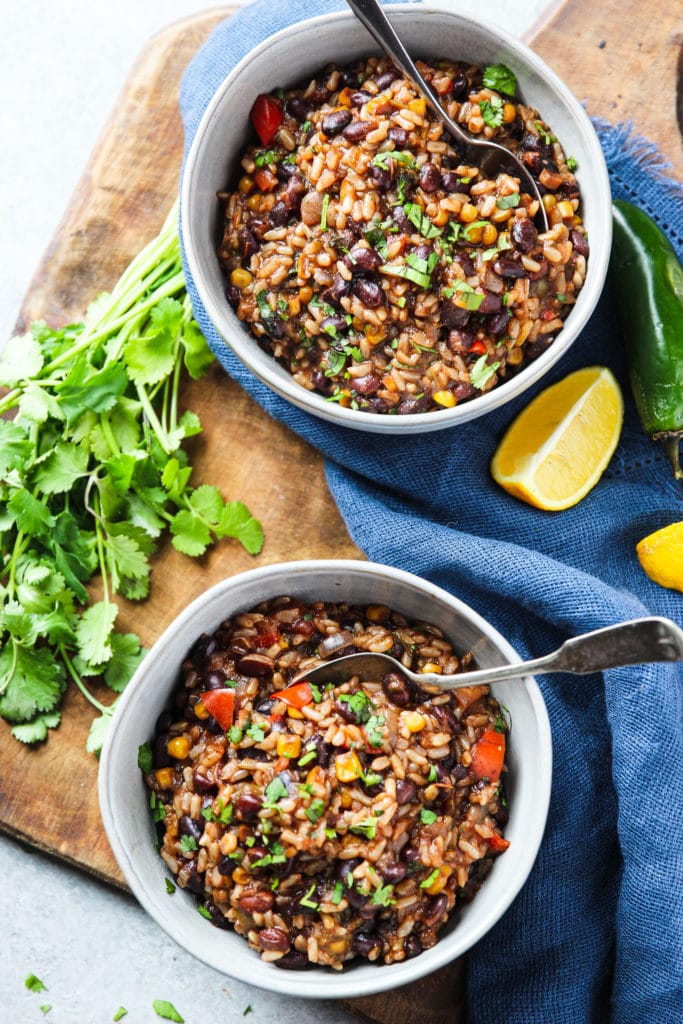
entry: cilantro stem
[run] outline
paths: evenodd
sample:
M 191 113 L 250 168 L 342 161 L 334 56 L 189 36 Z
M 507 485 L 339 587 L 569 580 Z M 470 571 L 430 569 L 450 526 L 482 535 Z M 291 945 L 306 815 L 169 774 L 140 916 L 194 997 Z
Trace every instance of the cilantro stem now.
M 137 385 L 136 390 L 148 421 L 154 432 L 162 448 L 167 455 L 170 455 L 174 449 L 169 445 L 169 439 L 162 426 L 153 407 L 146 391 L 141 385 Z
M 14 677 L 14 674 L 16 670 L 18 659 L 18 643 L 14 637 L 12 637 L 12 664 L 5 680 L 0 689 L 0 696 L 2 696 Z
M 86 700 L 102 714 L 105 715 L 111 714 L 112 709 L 102 704 L 92 695 L 83 682 L 81 677 L 70 658 L 63 644 L 59 644 L 58 649 L 61 656 L 73 681 Z
M 114 455 L 122 454 L 113 432 L 110 419 L 108 414 L 103 414 L 100 418 L 100 424 L 104 435 Z

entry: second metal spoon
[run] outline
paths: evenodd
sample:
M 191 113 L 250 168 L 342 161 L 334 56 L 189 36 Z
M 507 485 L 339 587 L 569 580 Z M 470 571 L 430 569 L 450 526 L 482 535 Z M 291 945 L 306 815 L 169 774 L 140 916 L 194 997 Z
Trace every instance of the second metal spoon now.
M 348 5 L 384 51 L 422 95 L 433 111 L 444 124 L 457 143 L 462 159 L 480 168 L 484 177 L 492 179 L 502 172 L 521 179 L 521 186 L 538 201 L 539 207 L 535 218 L 541 230 L 548 230 L 547 218 L 538 187 L 533 177 L 521 161 L 507 148 L 491 141 L 473 138 L 445 112 L 437 96 L 420 73 L 377 0 L 346 0 Z
M 356 675 L 363 680 L 378 680 L 390 672 L 398 672 L 429 693 L 522 678 L 527 675 L 561 672 L 584 674 L 627 665 L 655 662 L 683 662 L 683 630 L 670 620 L 662 617 L 649 617 L 624 622 L 569 639 L 557 650 L 543 657 L 522 663 L 459 673 L 455 675 L 442 675 L 434 673 L 416 673 L 404 667 L 401 662 L 385 654 L 363 652 L 344 656 L 297 674 L 292 683 L 305 679 L 313 684 L 342 683 Z

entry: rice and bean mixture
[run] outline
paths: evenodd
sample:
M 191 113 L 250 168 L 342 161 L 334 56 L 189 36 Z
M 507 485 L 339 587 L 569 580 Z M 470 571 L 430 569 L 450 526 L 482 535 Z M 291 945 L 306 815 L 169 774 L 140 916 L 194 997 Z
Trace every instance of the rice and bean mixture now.
M 476 166 L 463 165 L 443 127 L 416 92 L 385 57 L 340 68 L 332 66 L 298 88 L 257 97 L 250 117 L 261 141 L 246 148 L 235 187 L 218 195 L 224 207 L 224 234 L 217 254 L 228 278 L 227 298 L 263 348 L 285 367 L 301 386 L 345 407 L 383 414 L 406 414 L 450 408 L 492 389 L 541 354 L 557 336 L 585 280 L 588 244 L 582 224 L 576 166 L 537 111 L 515 98 L 516 76 L 503 64 L 482 68 L 452 60 L 418 65 L 451 116 L 474 136 L 495 140 L 519 155 L 537 182 L 551 227 L 542 234 L 534 226 L 538 202 L 520 189 L 520 179 L 504 174 L 486 181 Z
M 385 606 L 358 607 L 282 597 L 224 622 L 212 636 L 202 635 L 185 661 L 171 707 L 160 715 L 153 741 L 142 748 L 140 758 L 160 839 L 160 852 L 176 883 L 196 894 L 199 912 L 219 928 L 235 928 L 265 960 L 295 970 L 315 963 L 338 969 L 355 956 L 385 964 L 413 957 L 435 944 L 440 930 L 462 902 L 472 900 L 496 857 L 509 846 L 501 831 L 508 818 L 503 778 L 507 726 L 504 711 L 483 685 L 431 696 L 411 686 L 398 671 L 367 683 L 357 678 L 320 688 L 303 681 L 284 689 L 293 675 L 308 667 L 353 651 L 389 652 L 415 671 L 456 672 L 471 666 L 471 654 L 459 659 L 438 627 L 410 622 Z

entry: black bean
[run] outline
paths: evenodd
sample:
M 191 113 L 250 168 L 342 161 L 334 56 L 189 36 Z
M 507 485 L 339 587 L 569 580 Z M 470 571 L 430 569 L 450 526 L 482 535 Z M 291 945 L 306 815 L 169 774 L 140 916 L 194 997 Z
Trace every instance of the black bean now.
M 493 270 L 499 275 L 506 278 L 510 278 L 514 279 L 524 277 L 526 273 L 525 269 L 519 261 L 510 256 L 501 256 L 493 263 Z
M 217 648 L 217 643 L 215 639 L 206 634 L 202 634 L 197 641 L 191 653 L 192 659 L 197 666 L 201 665 L 204 661 L 214 653 Z
M 468 187 L 461 182 L 459 176 L 453 172 L 445 172 L 441 178 L 441 185 L 445 192 L 449 193 L 462 192 L 468 192 Z
M 387 916 L 383 916 L 376 924 L 375 929 L 378 935 L 385 938 L 393 932 L 395 932 L 397 927 L 397 921 L 395 913 L 391 912 Z
M 302 123 L 306 120 L 312 107 L 310 100 L 300 96 L 295 96 L 285 100 L 284 106 L 285 112 L 299 122 Z
M 428 928 L 432 927 L 441 919 L 448 909 L 448 898 L 445 892 L 431 898 L 421 916 L 424 923 Z
M 154 739 L 153 748 L 153 761 L 155 769 L 157 769 L 171 766 L 173 762 L 167 750 L 167 744 L 170 738 L 167 733 L 162 733 Z
M 217 865 L 218 870 L 221 875 L 226 876 L 230 875 L 237 865 L 237 861 L 227 856 L 222 856 L 218 862 Z
M 381 874 L 384 881 L 389 884 L 396 884 L 402 881 L 405 877 L 407 873 L 407 868 L 405 864 L 397 861 L 389 863 L 382 869 Z
M 441 186 L 441 175 L 435 164 L 428 162 L 421 167 L 419 177 L 419 182 L 420 186 L 424 192 L 429 193 L 435 192 Z
M 354 871 L 357 866 L 362 862 L 361 858 L 352 858 L 347 860 L 338 860 L 334 869 L 333 876 L 335 879 L 346 883 L 347 876 Z
M 259 241 L 260 241 L 271 226 L 268 218 L 266 217 L 257 216 L 250 218 L 246 225 L 247 229 L 253 233 Z
M 273 226 L 278 227 L 283 226 L 287 223 L 288 217 L 288 213 L 284 202 L 278 201 L 273 207 L 270 212 L 270 219 Z
M 249 793 L 242 793 L 236 800 L 234 806 L 236 816 L 243 821 L 248 821 L 254 819 L 257 815 L 261 807 L 261 799 Z
M 527 345 L 525 349 L 525 353 L 528 361 L 532 361 L 539 357 L 550 345 L 554 340 L 555 335 L 547 335 Z
M 408 415 L 422 412 L 426 410 L 430 403 L 430 397 L 425 394 L 419 398 L 409 395 L 405 396 L 401 398 L 397 410 L 399 415 Z
M 325 333 L 334 338 L 340 333 L 346 332 L 348 325 L 344 317 L 340 315 L 336 314 L 324 318 L 321 322 L 320 326 Z
M 346 68 L 341 71 L 340 78 L 341 84 L 345 87 L 352 88 L 358 86 L 360 81 L 360 73 L 358 69 Z
M 514 217 L 510 231 L 510 236 L 515 247 L 520 251 L 524 253 L 530 252 L 533 248 L 537 241 L 537 232 L 531 220 L 528 218 Z
M 248 748 L 243 748 L 238 750 L 237 753 L 238 760 L 253 760 L 261 762 L 265 762 L 270 760 L 269 755 L 264 751 L 255 747 Z
M 500 337 L 504 334 L 510 318 L 510 313 L 504 310 L 495 313 L 489 317 L 486 323 L 486 330 L 492 337 L 496 338 Z
M 382 305 L 384 301 L 384 294 L 380 286 L 377 282 L 364 278 L 360 277 L 355 279 L 352 286 L 352 290 L 356 297 L 367 306 L 371 308 L 376 308 Z
M 400 707 L 404 707 L 410 702 L 410 690 L 405 678 L 396 672 L 390 672 L 385 675 L 382 680 L 382 688 L 386 696 L 391 702 Z
M 406 146 L 408 141 L 408 132 L 403 128 L 399 126 L 392 126 L 388 132 L 388 137 L 394 145 L 400 149 Z
M 375 122 L 358 120 L 350 123 L 344 128 L 342 134 L 345 139 L 352 142 L 356 142 L 364 139 L 369 132 L 375 127 Z
M 274 965 L 280 969 L 293 970 L 307 970 L 311 965 L 306 954 L 297 950 L 293 950 L 274 961 Z
M 522 119 L 519 115 L 516 115 L 512 122 L 506 125 L 505 129 L 509 137 L 516 140 L 520 140 L 524 133 L 524 123 Z
M 537 152 L 540 144 L 540 138 L 532 133 L 525 133 L 520 142 L 520 147 L 523 151 L 532 152 Z
M 541 163 L 540 154 L 536 151 L 523 152 L 522 161 L 524 164 L 534 176 L 538 176 L 541 169 Z M 539 191 L 543 192 L 543 190 L 539 185 Z
M 466 277 L 474 276 L 475 272 L 475 267 L 469 255 L 465 252 L 457 252 L 457 259 Z
M 351 271 L 373 271 L 382 265 L 383 261 L 379 254 L 374 249 L 361 245 L 357 245 L 352 248 L 348 254 Z
M 156 733 L 166 732 L 169 728 L 173 721 L 173 716 L 170 710 L 166 709 L 158 717 L 155 728 Z
M 352 112 L 348 109 L 339 109 L 331 112 L 323 117 L 321 126 L 324 133 L 329 137 L 335 136 L 342 132 L 352 119 Z
M 360 395 L 367 396 L 375 394 L 381 386 L 381 382 L 380 378 L 371 374 L 367 374 L 360 377 L 350 378 L 347 384 Z
M 237 287 L 229 283 L 226 288 L 226 296 L 231 306 L 236 309 L 241 299 L 241 292 Z
M 376 413 L 384 414 L 388 411 L 389 406 L 386 400 L 375 395 L 363 399 L 360 404 L 361 409 Z
M 402 206 L 395 206 L 392 212 L 392 219 L 401 232 L 409 232 L 412 230 L 410 222 Z
M 356 910 L 360 910 L 364 906 L 367 901 L 367 896 L 361 893 L 354 887 L 350 887 L 345 890 L 345 895 L 351 907 Z
M 473 397 L 479 393 L 470 382 L 459 381 L 450 389 L 457 401 L 463 401 Z
M 353 951 L 362 956 L 367 957 L 380 946 L 378 938 L 359 929 L 354 932 L 352 943 L 352 947 Z
M 302 196 L 307 190 L 306 185 L 298 174 L 294 174 L 289 180 L 281 198 L 288 212 L 298 211 L 301 205 Z
M 187 815 L 182 815 L 179 820 L 179 833 L 193 838 L 197 841 L 202 837 L 204 831 L 205 819 L 194 819 Z
M 469 82 L 465 74 L 458 74 L 453 81 L 451 89 L 451 94 L 455 100 L 461 100 L 467 97 L 469 89 Z
M 470 317 L 470 312 L 458 306 L 449 299 L 442 299 L 440 310 L 440 321 L 443 326 L 450 328 L 456 328 L 460 329 L 466 326 Z
M 465 327 L 458 329 L 451 329 L 448 334 L 447 343 L 450 350 L 457 354 L 462 354 L 469 350 L 475 338 L 475 332 L 469 328 Z
M 229 646 L 230 653 L 241 657 L 255 648 L 254 642 L 250 637 L 238 636 L 232 639 Z
M 348 702 L 337 699 L 335 702 L 335 709 L 341 718 L 345 721 L 352 724 L 357 724 L 358 720 L 356 713 Z
M 584 235 L 579 231 L 575 229 L 571 229 L 569 235 L 571 241 L 575 252 L 580 255 L 587 257 L 589 253 L 589 248 L 588 241 Z
M 497 824 L 504 825 L 508 822 L 509 818 L 509 813 L 508 808 L 500 807 L 498 811 L 495 813 L 494 818 Z
M 193 787 L 195 792 L 201 794 L 207 794 L 215 792 L 217 788 L 217 784 L 204 773 L 198 770 L 195 770 L 193 776 Z
M 462 731 L 462 726 L 457 720 L 452 710 L 446 705 L 434 705 L 431 709 L 432 713 L 444 730 L 456 735 Z
M 204 875 L 198 872 L 196 859 L 189 864 L 189 875 L 187 885 L 188 888 L 197 895 L 201 895 L 204 890 Z
M 371 95 L 363 90 L 358 90 L 350 95 L 350 102 L 353 107 L 360 107 L 371 99 Z
M 219 669 L 215 669 L 208 673 L 204 678 L 203 685 L 203 689 L 208 690 L 220 689 L 225 687 L 226 677 L 225 673 Z
M 414 934 L 410 934 L 404 941 L 404 950 L 406 959 L 410 959 L 419 955 L 422 951 L 422 947 L 418 937 Z
M 411 780 L 403 779 L 399 779 L 396 783 L 396 800 L 398 805 L 402 805 L 411 802 L 415 799 L 417 792 L 416 786 Z
M 477 310 L 481 314 L 489 314 L 499 312 L 502 306 L 501 296 L 485 289 L 483 298 Z
M 253 676 L 261 678 L 267 678 L 273 675 L 275 664 L 272 658 L 262 654 L 254 653 L 249 653 L 239 660 L 237 667 L 239 672 L 246 676 Z
M 429 244 L 422 243 L 415 247 L 413 251 L 413 255 L 419 259 L 427 261 L 432 252 L 432 248 Z
M 359 909 L 358 913 L 360 918 L 365 921 L 372 921 L 379 912 L 379 906 L 371 903 L 366 903 Z
M 297 165 L 286 160 L 278 162 L 276 173 L 280 182 L 288 182 L 297 172 Z
M 464 765 L 460 764 L 456 764 L 451 771 L 451 775 L 455 782 L 461 781 L 467 777 L 468 772 Z
M 417 848 L 408 846 L 404 848 L 401 855 L 406 864 L 417 864 L 420 860 L 420 854 Z
M 330 379 L 326 377 L 324 373 L 321 370 L 317 369 L 311 373 L 311 382 L 315 391 L 323 395 L 329 395 L 332 389 L 332 383 Z
M 395 637 L 394 640 L 393 645 L 389 652 L 390 656 L 396 658 L 394 659 L 400 660 L 405 652 L 404 645 L 398 640 Z
M 273 709 L 275 702 L 270 696 L 254 703 L 254 710 L 265 716 L 269 716 Z
M 372 165 L 370 168 L 370 173 L 378 190 L 384 192 L 390 188 L 392 177 L 390 170 Z
M 393 69 L 389 69 L 381 74 L 375 79 L 375 83 L 379 91 L 386 89 L 398 77 L 398 73 Z
M 252 255 L 258 251 L 259 247 L 259 242 L 255 235 L 245 226 L 238 234 L 240 246 L 240 255 L 243 261 L 248 261 Z

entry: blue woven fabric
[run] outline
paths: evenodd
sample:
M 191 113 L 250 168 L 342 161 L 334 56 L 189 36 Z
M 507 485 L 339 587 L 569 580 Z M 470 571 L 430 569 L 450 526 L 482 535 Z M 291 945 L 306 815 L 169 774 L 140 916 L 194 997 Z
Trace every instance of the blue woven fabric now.
M 581 679 L 556 674 L 540 680 L 552 725 L 554 754 L 553 789 L 545 837 L 531 877 L 505 916 L 470 954 L 468 993 L 471 1024 L 604 1024 L 672 1024 L 683 1019 L 683 823 L 681 787 L 683 756 L 683 669 L 662 665 L 616 670 Z M 601 482 L 576 508 L 550 515 L 514 500 L 495 487 L 487 466 L 505 428 L 540 387 L 485 417 L 455 429 L 400 439 L 363 434 L 321 422 L 280 399 L 249 374 L 214 331 L 189 280 L 195 315 L 224 368 L 267 410 L 324 452 L 328 483 L 355 542 L 370 558 L 415 572 L 451 591 L 489 619 L 525 657 L 547 652 L 571 635 L 650 612 L 683 621 L 683 597 L 650 582 L 637 563 L 634 544 L 648 532 L 683 518 L 681 494 L 663 454 L 643 435 L 630 395 L 612 298 L 607 288 L 591 321 L 571 350 L 542 382 L 543 388 L 579 367 L 599 363 L 612 368 L 626 396 L 625 424 L 619 447 Z M 233 65 L 263 38 L 298 19 L 296 4 L 259 0 L 219 27 L 186 71 L 180 103 L 189 146 L 209 98 Z M 630 135 L 628 128 L 597 124 L 615 195 L 636 201 L 665 226 L 681 254 L 683 234 L 682 192 L 664 177 L 662 160 L 651 145 Z M 327 0 L 309 0 L 306 16 L 344 6 Z

